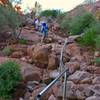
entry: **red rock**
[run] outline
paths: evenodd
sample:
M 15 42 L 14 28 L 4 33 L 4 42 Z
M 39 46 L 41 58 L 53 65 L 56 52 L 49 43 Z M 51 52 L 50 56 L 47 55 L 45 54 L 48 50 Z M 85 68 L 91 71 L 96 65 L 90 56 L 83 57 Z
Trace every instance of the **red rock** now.
M 81 54 L 80 48 L 76 43 L 72 43 L 72 44 L 67 45 L 65 51 L 65 52 L 71 56 L 76 56 Z
M 76 71 L 75 73 L 70 76 L 69 76 L 68 80 L 73 81 L 75 83 L 79 83 L 88 78 L 89 79 L 91 79 L 91 74 L 87 72 L 83 71 Z M 88 81 L 85 81 L 85 84 L 87 82 L 88 84 Z
M 59 64 L 57 56 L 53 54 L 52 53 L 49 57 L 48 62 L 48 68 L 49 70 L 53 70 L 57 69 Z
M 91 96 L 87 98 L 85 99 L 87 100 L 100 100 L 100 96 Z
M 24 53 L 21 51 L 16 51 L 12 53 L 10 57 L 13 58 L 20 58 L 24 56 Z
M 17 44 L 9 46 L 11 47 L 13 51 L 21 51 L 25 53 L 26 53 L 27 47 L 28 46 L 20 44 Z
M 5 57 L 0 57 L 0 64 L 5 62 L 6 61 L 10 59 L 6 57 Z
M 80 84 L 92 84 L 92 78 L 86 78 L 82 80 L 81 79 Z
M 55 96 L 53 95 L 51 95 L 48 100 L 57 100 Z
M 31 45 L 33 46 L 29 46 L 27 49 L 27 55 L 30 57 L 32 57 L 33 52 L 35 45 Z
M 32 81 L 40 81 L 42 77 L 41 74 L 42 74 L 40 69 L 39 69 L 33 65 L 33 66 L 24 62 L 19 62 L 21 65 L 21 71 L 23 78 L 24 83 L 25 82 Z
M 76 61 L 82 63 L 84 60 L 83 56 L 79 55 L 77 55 L 75 56 L 70 58 L 70 61 L 75 62 Z
M 76 62 L 67 62 L 69 63 L 65 63 L 66 68 L 68 68 L 70 73 L 76 72 L 75 71 L 80 69 L 80 63 Z
M 92 80 L 93 85 L 94 84 L 100 84 L 100 76 L 98 76 L 96 77 Z
M 94 72 L 94 74 L 100 74 L 100 67 L 95 67 Z
M 83 52 L 82 56 L 83 56 L 85 62 L 88 62 L 90 65 L 91 61 L 91 56 L 90 52 L 86 52 L 88 51 L 84 52 Z
M 33 55 L 33 61 L 40 66 L 36 66 L 42 68 L 43 68 L 47 67 L 48 63 L 48 57 L 50 53 L 51 47 L 40 46 L 36 46 L 34 49 L 33 53 L 32 57 Z

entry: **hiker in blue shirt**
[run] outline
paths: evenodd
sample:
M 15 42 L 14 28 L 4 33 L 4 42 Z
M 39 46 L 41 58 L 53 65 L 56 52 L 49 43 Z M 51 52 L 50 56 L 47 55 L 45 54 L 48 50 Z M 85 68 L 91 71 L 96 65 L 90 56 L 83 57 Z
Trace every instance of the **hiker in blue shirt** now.
M 42 23 L 41 24 L 41 32 L 43 36 L 43 37 L 41 42 L 45 41 L 44 40 L 48 35 L 48 29 L 49 31 L 48 25 L 44 22 Z

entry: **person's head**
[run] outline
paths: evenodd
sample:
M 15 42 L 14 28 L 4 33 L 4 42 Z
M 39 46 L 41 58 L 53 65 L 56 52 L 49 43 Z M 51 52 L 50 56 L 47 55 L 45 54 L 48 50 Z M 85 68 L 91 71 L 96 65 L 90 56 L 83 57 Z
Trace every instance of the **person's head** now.
M 42 23 L 43 26 L 46 26 L 46 23 Z

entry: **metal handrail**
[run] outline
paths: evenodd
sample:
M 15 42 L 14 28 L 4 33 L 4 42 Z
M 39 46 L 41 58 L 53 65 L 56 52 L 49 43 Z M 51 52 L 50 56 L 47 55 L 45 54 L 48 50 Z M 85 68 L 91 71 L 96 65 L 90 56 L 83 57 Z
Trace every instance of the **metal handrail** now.
M 43 90 L 36 96 L 36 100 L 41 100 L 41 97 L 54 85 L 63 75 L 64 77 L 64 89 L 63 96 L 63 100 L 65 100 L 66 96 L 66 89 L 67 77 L 68 77 L 70 73 L 69 73 L 68 69 L 65 69 L 61 74 L 48 85 L 43 89 L 45 90 Z
M 70 74 L 67 68 L 66 70 L 63 63 L 63 55 L 64 49 L 66 45 L 66 44 L 73 43 L 73 42 L 76 38 L 84 36 L 83 35 L 83 33 L 80 35 L 73 36 L 75 37 L 70 41 L 70 37 L 68 41 L 68 38 L 66 39 L 64 44 L 61 50 L 61 54 L 60 59 L 59 69 L 61 73 L 59 76 L 48 85 L 46 85 L 48 86 L 43 89 L 45 90 L 43 90 L 36 96 L 36 100 L 41 100 L 41 98 L 45 93 L 47 91 L 59 80 L 63 75 L 64 77 L 64 85 L 63 96 L 63 100 L 66 100 L 66 90 L 67 78 Z M 64 71 L 63 72 L 63 70 L 64 70 Z

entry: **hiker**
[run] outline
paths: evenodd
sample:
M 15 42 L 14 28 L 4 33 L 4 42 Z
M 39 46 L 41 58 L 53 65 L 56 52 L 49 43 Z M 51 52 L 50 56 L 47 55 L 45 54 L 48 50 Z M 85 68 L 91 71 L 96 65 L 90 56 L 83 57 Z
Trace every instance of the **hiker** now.
M 41 32 L 43 36 L 42 37 L 42 38 L 41 42 L 45 41 L 44 40 L 48 35 L 48 30 L 49 30 L 48 26 L 46 22 L 42 22 L 41 25 Z
M 35 18 L 34 22 L 33 23 L 34 26 L 36 31 L 40 30 L 39 29 L 39 18 Z

